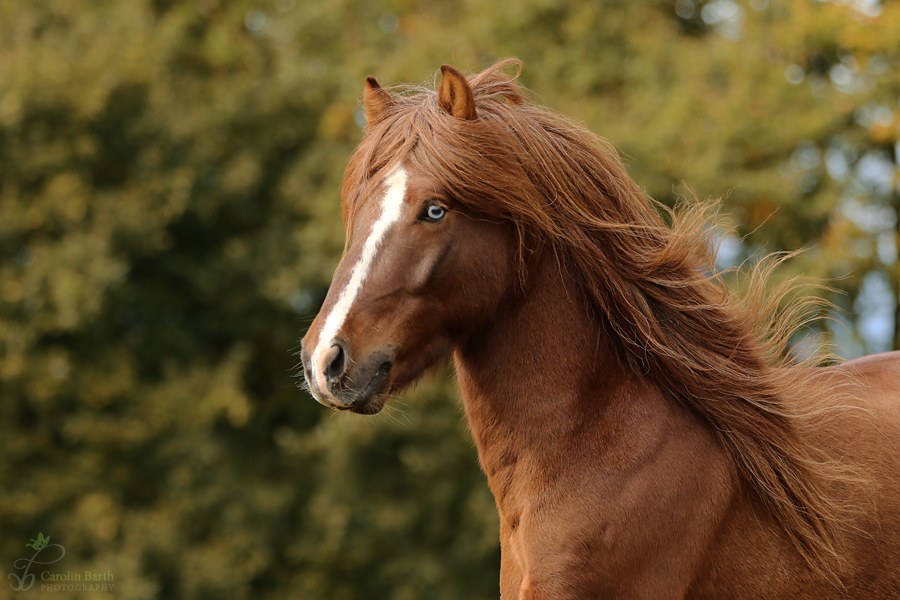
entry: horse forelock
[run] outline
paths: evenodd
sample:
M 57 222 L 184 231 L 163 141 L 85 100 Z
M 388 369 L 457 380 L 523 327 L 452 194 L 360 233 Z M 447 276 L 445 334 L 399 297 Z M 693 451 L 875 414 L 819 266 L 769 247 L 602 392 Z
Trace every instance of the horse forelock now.
M 623 361 L 705 417 L 732 458 L 742 479 L 760 496 L 812 567 L 828 575 L 838 571 L 841 510 L 826 494 L 824 484 L 846 476 L 806 443 L 806 432 L 818 427 L 830 412 L 809 402 L 810 396 L 835 397 L 834 382 L 816 384 L 801 375 L 786 346 L 797 327 L 778 305 L 795 287 L 789 282 L 773 290 L 767 288 L 768 275 L 784 257 L 761 261 L 750 274 L 751 288 L 742 299 L 728 293 L 714 272 L 711 232 L 715 220 L 714 203 L 699 203 L 673 211 L 649 199 L 627 173 L 613 146 L 575 121 L 529 102 L 515 78 L 505 76 L 502 69 L 517 61 L 504 61 L 469 79 L 477 106 L 477 119 L 468 122 L 441 111 L 434 91 L 418 89 L 408 95 L 399 94 L 384 116 L 371 125 L 349 164 L 342 191 L 348 235 L 358 208 L 378 183 L 375 174 L 402 161 L 412 172 L 421 171 L 436 179 L 453 198 L 475 212 L 509 221 L 519 230 L 520 256 L 528 255 L 523 246 L 537 242 L 551 246 L 583 285 Z M 668 226 L 660 216 L 660 210 L 672 221 Z

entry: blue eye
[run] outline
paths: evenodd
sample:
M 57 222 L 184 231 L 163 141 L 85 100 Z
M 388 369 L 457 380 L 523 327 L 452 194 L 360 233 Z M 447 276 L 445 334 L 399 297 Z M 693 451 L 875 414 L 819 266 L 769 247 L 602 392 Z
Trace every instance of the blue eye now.
M 426 222 L 435 223 L 443 219 L 447 212 L 445 208 L 436 204 L 430 204 L 419 219 Z

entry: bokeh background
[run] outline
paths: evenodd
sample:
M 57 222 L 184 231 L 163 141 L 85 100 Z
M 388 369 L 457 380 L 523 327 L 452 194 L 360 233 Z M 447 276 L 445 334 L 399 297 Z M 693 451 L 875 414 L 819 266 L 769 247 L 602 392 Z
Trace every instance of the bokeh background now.
M 191 599 L 486 599 L 498 597 L 497 516 L 464 424 L 450 370 L 419 386 L 376 418 L 332 414 L 295 386 L 297 343 L 321 302 L 343 247 L 338 190 L 342 171 L 365 123 L 357 102 L 366 74 L 384 83 L 431 81 L 442 62 L 472 72 L 508 55 L 524 59 L 523 81 L 538 102 L 575 117 L 614 143 L 647 193 L 670 205 L 684 195 L 719 196 L 735 232 L 722 234 L 721 266 L 736 264 L 763 251 L 808 249 L 784 270 L 831 280 L 836 307 L 823 329 L 846 358 L 900 347 L 897 164 L 900 115 L 900 3 L 874 0 L 202 0 L 30 0 L 0 2 L 0 574 L 9 574 L 39 531 L 67 549 L 61 570 L 113 573 L 114 593 L 52 593 L 53 598 Z M 0 582 L 0 599 L 37 597 L 37 588 L 18 594 Z

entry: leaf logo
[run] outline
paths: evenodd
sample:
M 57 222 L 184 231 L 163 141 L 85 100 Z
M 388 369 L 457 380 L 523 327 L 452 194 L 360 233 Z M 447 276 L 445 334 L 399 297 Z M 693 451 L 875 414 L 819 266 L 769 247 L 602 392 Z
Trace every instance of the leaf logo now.
M 10 584 L 13 590 L 18 591 L 27 591 L 32 587 L 35 581 L 35 575 L 28 572 L 33 564 L 43 565 L 47 565 L 55 563 L 61 560 L 65 555 L 65 548 L 59 544 L 49 544 L 49 537 L 44 537 L 42 533 L 39 533 L 37 539 L 31 540 L 31 544 L 26 544 L 26 547 L 31 547 L 36 551 L 30 559 L 26 558 L 17 559 L 14 563 L 14 568 L 22 571 L 21 575 L 9 573 L 8 578 L 16 580 L 17 584 Z M 44 549 L 49 547 L 52 548 L 57 548 L 61 551 L 59 557 L 53 560 L 45 561 L 36 560 Z
M 32 539 L 30 544 L 26 544 L 26 547 L 31 547 L 37 551 L 39 551 L 46 547 L 49 541 L 49 536 L 45 538 L 42 533 L 39 532 L 37 539 Z

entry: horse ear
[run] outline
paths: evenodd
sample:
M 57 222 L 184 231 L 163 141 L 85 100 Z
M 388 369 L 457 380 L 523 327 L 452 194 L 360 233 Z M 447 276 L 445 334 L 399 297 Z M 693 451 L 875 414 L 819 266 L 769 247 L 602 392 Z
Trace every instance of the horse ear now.
M 382 88 L 374 77 L 370 76 L 366 79 L 363 95 L 363 102 L 367 123 L 371 124 L 378 120 L 386 108 L 392 104 L 393 100 L 388 92 Z
M 472 89 L 464 76 L 457 69 L 445 64 L 440 67 L 443 75 L 438 94 L 438 105 L 446 112 L 455 117 L 468 120 L 475 120 L 477 116 Z

